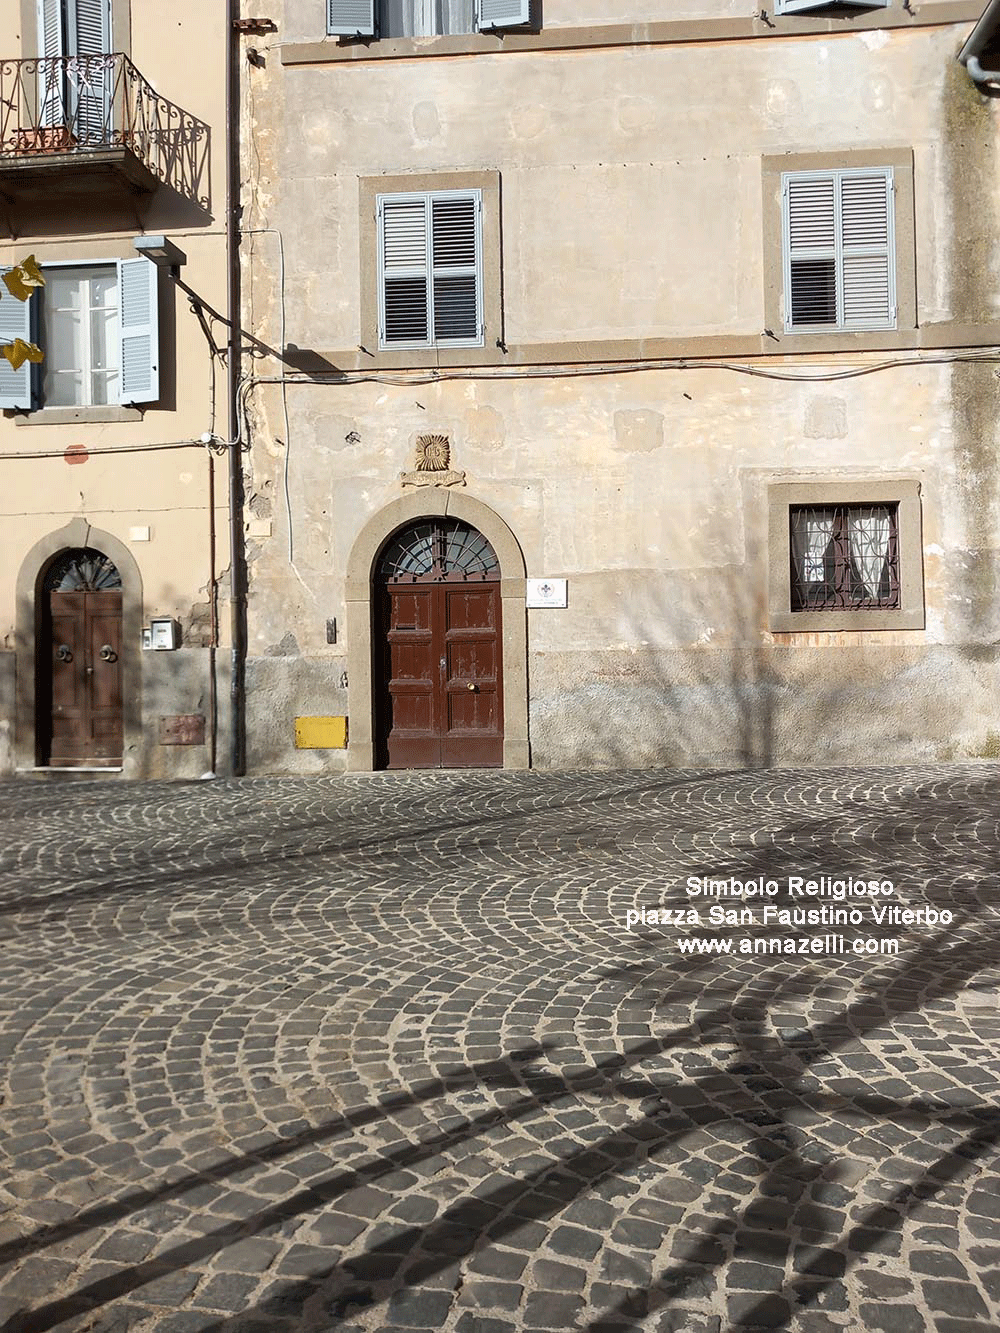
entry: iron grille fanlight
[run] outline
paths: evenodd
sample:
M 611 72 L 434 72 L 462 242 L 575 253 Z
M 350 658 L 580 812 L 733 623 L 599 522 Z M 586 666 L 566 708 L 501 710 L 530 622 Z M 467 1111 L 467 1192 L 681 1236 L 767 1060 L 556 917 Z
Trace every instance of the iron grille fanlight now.
M 51 565 L 45 575 L 44 588 L 45 592 L 104 591 L 118 589 L 122 586 L 121 577 L 117 569 L 107 556 L 92 548 L 79 548 L 63 552 Z
M 380 583 L 435 582 L 454 580 L 496 580 L 500 574 L 498 561 L 491 545 L 483 535 L 467 524 L 453 520 L 425 520 L 406 528 L 391 540 L 379 563 L 378 575 Z

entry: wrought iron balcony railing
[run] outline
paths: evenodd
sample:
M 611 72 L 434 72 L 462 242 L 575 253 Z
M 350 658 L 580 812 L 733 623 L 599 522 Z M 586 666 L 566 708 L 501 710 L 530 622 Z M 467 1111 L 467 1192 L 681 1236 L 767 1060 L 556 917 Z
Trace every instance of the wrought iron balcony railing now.
M 159 181 L 172 187 L 187 198 L 208 207 L 209 126 L 157 93 L 126 56 L 118 54 L 0 60 L 0 171 L 15 160 L 90 156 L 101 150 L 126 150 Z

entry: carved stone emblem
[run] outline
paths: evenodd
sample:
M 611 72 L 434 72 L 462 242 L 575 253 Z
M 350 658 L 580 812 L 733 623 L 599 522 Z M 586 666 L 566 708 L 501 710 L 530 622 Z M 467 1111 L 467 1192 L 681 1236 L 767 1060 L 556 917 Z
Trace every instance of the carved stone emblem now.
M 426 434 L 418 437 L 415 452 L 415 471 L 400 473 L 400 479 L 403 486 L 442 486 L 465 485 L 465 472 L 450 470 L 450 444 L 447 436 L 440 434 Z

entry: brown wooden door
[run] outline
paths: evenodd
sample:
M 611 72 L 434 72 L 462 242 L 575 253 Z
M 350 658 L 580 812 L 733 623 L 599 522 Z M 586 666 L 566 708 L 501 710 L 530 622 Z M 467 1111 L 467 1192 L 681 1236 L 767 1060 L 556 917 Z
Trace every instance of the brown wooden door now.
M 503 766 L 502 660 L 500 570 L 490 543 L 471 526 L 452 519 L 426 519 L 400 530 L 385 548 L 375 577 L 380 609 L 375 664 L 376 764 L 381 767 L 399 768 Z
M 43 757 L 51 766 L 111 766 L 120 764 L 123 751 L 123 722 L 121 669 L 122 623 L 122 591 L 78 591 L 48 593 L 48 621 L 45 650 L 48 660 L 48 696 L 43 723 L 47 723 Z M 42 671 L 47 667 L 43 656 Z

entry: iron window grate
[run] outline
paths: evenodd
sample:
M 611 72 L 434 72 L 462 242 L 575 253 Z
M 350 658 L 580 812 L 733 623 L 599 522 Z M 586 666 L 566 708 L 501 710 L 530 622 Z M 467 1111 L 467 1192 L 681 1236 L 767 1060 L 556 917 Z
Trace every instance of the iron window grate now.
M 900 597 L 897 503 L 826 506 L 790 506 L 791 611 L 899 609 Z

